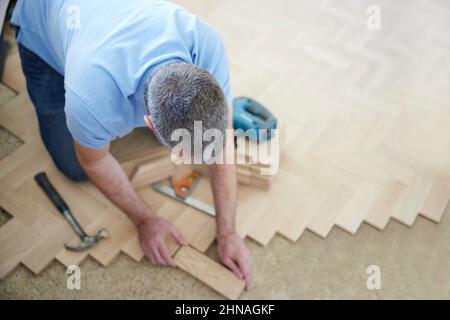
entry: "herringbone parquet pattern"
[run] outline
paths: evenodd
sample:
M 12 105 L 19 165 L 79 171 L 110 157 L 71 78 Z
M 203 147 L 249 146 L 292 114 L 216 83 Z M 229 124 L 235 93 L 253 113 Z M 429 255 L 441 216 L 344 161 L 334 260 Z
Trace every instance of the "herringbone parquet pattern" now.
M 295 128 L 296 136 L 291 140 L 282 158 L 280 171 L 270 190 L 263 191 L 247 187 L 240 188 L 237 227 L 240 233 L 266 245 L 277 232 L 295 242 L 306 229 L 325 237 L 335 225 L 354 234 L 364 221 L 382 230 L 392 218 L 410 226 L 420 214 L 438 223 L 450 197 L 450 32 L 450 2 L 443 0 L 423 1 L 289 0 L 271 1 L 267 0 L 217 1 L 186 0 L 178 2 L 208 21 L 222 33 L 228 46 L 235 96 L 244 95 L 256 98 Z M 55 258 L 66 265 L 80 263 L 88 254 L 106 266 L 121 250 L 138 260 L 142 258 L 135 230 L 129 220 L 115 208 L 89 183 L 73 184 L 60 175 L 53 166 L 40 141 L 33 109 L 25 92 L 17 56 L 10 56 L 3 81 L 20 94 L 0 108 L 0 124 L 26 143 L 0 162 L 0 204 L 14 216 L 0 230 L 0 277 L 4 277 L 21 262 L 37 274 Z M 35 185 L 32 175 L 41 170 L 46 170 L 83 224 L 91 231 L 107 226 L 112 237 L 88 252 L 79 254 L 66 252 L 62 244 L 75 238 L 70 229 Z M 214 240 L 214 220 L 192 209 L 187 209 L 146 188 L 139 192 L 160 214 L 175 223 L 185 233 L 193 247 L 203 252 Z M 368 5 L 377 5 L 381 10 L 381 30 L 369 30 L 366 26 Z M 197 195 L 211 202 L 210 192 L 204 182 Z

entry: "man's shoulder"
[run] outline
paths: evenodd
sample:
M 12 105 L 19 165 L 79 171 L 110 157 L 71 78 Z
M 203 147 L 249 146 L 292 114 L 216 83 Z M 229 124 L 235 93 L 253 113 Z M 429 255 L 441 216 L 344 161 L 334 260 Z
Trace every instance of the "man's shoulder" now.
M 72 90 L 66 83 L 66 102 L 65 106 L 66 122 L 69 130 L 75 140 L 79 143 L 87 147 L 96 149 L 97 148 L 101 148 L 107 145 L 110 141 L 114 139 L 114 133 L 105 126 L 103 122 L 89 101 L 82 97 L 74 90 Z
M 88 146 L 99 146 L 91 142 L 98 138 L 102 141 L 102 145 L 129 131 L 131 124 L 129 111 L 131 109 L 125 107 L 128 102 L 124 98 L 120 90 L 108 71 L 91 64 L 87 64 L 72 72 L 68 73 L 65 80 L 66 94 L 66 100 L 65 111 L 69 128 L 72 134 L 82 144 Z
M 107 110 L 106 106 L 114 107 L 114 105 L 123 103 L 123 98 L 121 94 L 121 89 L 118 85 L 117 81 L 112 74 L 106 65 L 100 63 L 94 58 L 89 58 L 89 54 L 86 55 L 82 54 L 73 58 L 69 55 L 66 62 L 65 77 L 65 85 L 83 101 L 88 105 L 94 106 L 97 111 Z

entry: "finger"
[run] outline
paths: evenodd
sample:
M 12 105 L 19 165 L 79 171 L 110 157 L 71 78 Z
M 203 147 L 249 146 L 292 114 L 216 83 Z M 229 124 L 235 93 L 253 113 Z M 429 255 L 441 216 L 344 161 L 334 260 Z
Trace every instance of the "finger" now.
M 166 248 L 165 244 L 162 244 L 159 249 L 159 252 L 162 258 L 168 266 L 175 267 L 176 265 L 172 258 L 168 252 L 167 247 Z
M 153 265 L 155 265 L 155 260 L 153 256 L 153 255 L 150 250 L 147 250 L 146 254 L 145 252 L 145 256 L 149 262 Z
M 159 253 L 159 251 L 157 247 L 154 247 L 152 251 L 152 253 L 153 253 L 156 265 L 161 266 L 161 265 L 165 265 L 164 261 L 163 259 Z
M 176 227 L 172 226 L 170 230 L 171 235 L 173 236 L 178 243 L 179 244 L 184 246 L 188 245 L 188 243 Z
M 248 252 L 244 254 L 243 257 L 247 262 L 247 263 L 251 270 L 252 264 L 252 257 L 250 253 Z
M 223 260 L 224 264 L 232 270 L 232 272 L 236 274 L 239 278 L 243 278 L 243 275 L 239 268 L 235 263 L 233 260 L 227 258 Z
M 243 277 L 246 283 L 246 289 L 249 290 L 252 284 L 252 275 L 251 271 L 250 262 L 248 258 L 245 258 L 241 256 L 238 256 L 236 259 L 236 263 L 238 266 L 243 275 Z
M 244 276 L 244 278 L 246 281 L 246 287 L 248 290 L 251 286 L 253 281 L 252 277 L 251 264 L 251 260 L 248 256 L 247 258 L 238 258 L 238 260 L 237 262 Z

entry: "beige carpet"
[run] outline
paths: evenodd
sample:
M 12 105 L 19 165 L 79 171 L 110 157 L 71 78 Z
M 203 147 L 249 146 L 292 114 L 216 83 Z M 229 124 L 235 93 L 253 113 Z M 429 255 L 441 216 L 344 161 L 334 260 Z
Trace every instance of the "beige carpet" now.
M 295 245 L 277 236 L 266 249 L 250 243 L 255 259 L 255 287 L 241 298 L 438 298 L 450 298 L 450 277 L 445 273 L 449 268 L 449 219 L 447 214 L 438 226 L 419 218 L 411 230 L 392 221 L 382 233 L 364 224 L 354 237 L 339 229 L 333 229 L 326 240 L 322 240 L 306 231 Z M 23 268 L 19 268 L 0 284 L 0 296 L 7 298 L 108 298 L 200 298 L 219 297 L 209 289 L 177 270 L 152 268 L 144 263 L 137 264 L 121 254 L 105 269 L 92 260 L 85 261 L 82 265 L 82 290 L 76 292 L 67 290 L 65 269 L 57 263 L 52 263 L 38 278 Z M 271 87 L 271 67 L 264 62 L 246 60 L 251 65 L 264 67 L 264 77 L 237 78 L 235 94 L 243 93 L 259 95 L 262 87 L 269 90 L 262 96 L 270 106 L 280 102 L 279 81 L 292 85 L 289 90 L 301 90 L 303 85 L 310 89 L 320 81 L 325 85 L 337 84 L 336 88 L 329 87 L 331 92 L 344 88 L 330 72 L 316 73 L 324 65 L 330 64 L 336 68 L 343 68 L 345 61 L 340 54 L 328 55 L 326 50 L 319 52 L 314 50 L 315 46 L 321 47 L 321 43 L 312 43 L 300 58 L 303 63 L 311 59 L 308 55 L 317 57 L 318 67 L 306 68 L 303 78 L 294 82 L 293 76 L 298 76 L 300 63 L 292 67 L 292 72 L 278 79 L 279 66 L 287 61 L 295 62 L 297 57 L 283 55 L 282 46 L 276 46 L 291 38 L 287 29 L 285 34 L 274 34 L 274 46 L 262 38 L 253 43 L 253 49 L 263 46 L 261 41 L 267 43 L 265 55 L 274 55 L 272 75 L 278 82 Z M 350 25 L 364 21 L 364 16 L 351 20 L 365 4 L 354 6 L 355 2 L 345 1 L 341 7 L 330 1 L 320 1 L 307 5 L 303 14 L 304 23 L 293 22 L 286 6 L 294 5 L 294 1 L 283 1 L 276 5 L 269 2 L 244 1 L 233 9 L 240 13 L 246 7 L 251 10 L 252 4 L 259 15 L 280 18 L 280 25 L 301 27 L 299 39 L 306 35 L 312 18 L 322 18 L 321 22 L 314 20 L 314 26 L 323 25 L 322 33 L 325 37 L 335 25 L 350 21 Z M 222 18 L 219 1 L 211 1 L 206 5 L 200 1 L 181 1 L 199 15 L 209 15 L 219 26 L 232 23 L 236 26 L 241 25 L 245 31 L 238 35 L 232 27 L 224 33 L 227 38 L 237 37 L 230 50 L 235 53 L 239 51 L 238 44 L 246 45 L 246 41 L 254 41 L 259 29 L 248 25 L 246 20 L 235 20 L 229 13 Z M 382 290 L 369 291 L 366 286 L 366 267 L 374 264 L 380 266 L 382 274 Z M 387 8 L 389 13 L 414 13 L 409 2 L 401 1 L 392 6 L 381 0 L 382 8 Z M 2 131 L 2 155 L 10 152 L 19 142 Z M 356 72 L 362 78 L 357 83 L 363 91 L 380 85 L 380 77 L 368 82 L 363 72 Z M 352 38 L 355 34 L 344 27 L 336 39 L 352 44 L 358 41 Z M 425 7 L 439 18 L 443 13 L 443 1 L 435 1 Z M 386 47 L 381 55 L 383 59 L 392 55 L 394 62 L 403 56 Z M 304 103 L 311 102 L 317 92 L 303 91 Z M 395 34 L 408 40 L 414 32 L 404 29 Z M 398 72 L 412 73 L 412 69 L 405 69 L 405 65 L 413 68 L 414 64 L 402 64 Z M 448 76 L 436 69 L 441 84 L 448 80 Z M 424 9 L 420 2 L 414 0 L 413 5 L 418 10 Z M 290 45 L 297 49 L 304 44 L 291 41 Z M 448 48 L 448 42 L 437 38 L 443 42 L 437 45 Z M 379 56 L 373 52 L 369 53 L 376 63 Z M 234 66 L 234 72 L 246 67 L 238 64 Z M 224 2 L 224 8 L 230 9 L 231 2 Z M 391 75 L 394 69 L 388 68 L 385 74 Z M 418 27 L 426 27 L 419 18 Z M 399 143 L 401 135 L 391 143 Z M 295 103 L 287 98 L 284 103 Z M 215 255 L 214 247 L 209 254 Z M 388 23 L 396 23 L 388 18 Z M 401 76 L 398 81 L 406 81 Z M 388 41 L 388 45 L 396 44 Z

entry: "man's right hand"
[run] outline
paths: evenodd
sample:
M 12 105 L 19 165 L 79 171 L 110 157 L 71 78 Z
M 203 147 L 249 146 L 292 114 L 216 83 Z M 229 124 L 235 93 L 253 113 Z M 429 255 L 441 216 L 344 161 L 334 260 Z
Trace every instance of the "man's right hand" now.
M 176 227 L 167 221 L 157 216 L 151 216 L 138 224 L 138 228 L 140 243 L 146 257 L 153 265 L 174 267 L 176 266 L 166 245 L 166 239 L 169 237 L 173 237 L 177 242 L 179 244 L 184 246 L 188 244 Z
M 109 146 L 101 149 L 91 149 L 83 146 L 75 142 L 77 156 L 83 168 L 93 183 L 137 225 L 139 233 L 140 243 L 145 255 L 152 264 L 156 265 L 171 266 L 175 266 L 165 242 L 170 235 L 181 245 L 187 245 L 186 241 L 175 227 L 167 221 L 157 217 L 147 205 L 137 194 L 131 184 L 127 176 L 117 161 L 109 152 Z

